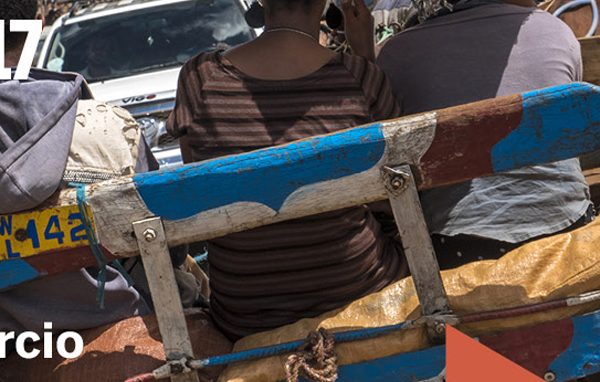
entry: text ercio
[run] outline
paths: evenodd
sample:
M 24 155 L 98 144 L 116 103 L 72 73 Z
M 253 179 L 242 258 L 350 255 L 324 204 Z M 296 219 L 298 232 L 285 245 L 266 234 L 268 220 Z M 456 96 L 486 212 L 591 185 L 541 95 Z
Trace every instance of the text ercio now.
M 8 344 L 14 340 L 15 350 L 18 356 L 25 359 L 33 359 L 39 357 L 42 352 L 39 348 L 40 343 L 43 347 L 43 358 L 49 359 L 53 358 L 54 350 L 54 345 L 56 345 L 56 351 L 60 357 L 67 359 L 73 359 L 78 357 L 82 354 L 84 346 L 83 338 L 78 333 L 71 331 L 62 332 L 54 341 L 52 330 L 52 323 L 45 321 L 42 339 L 38 333 L 31 331 L 26 331 L 16 335 L 16 332 L 0 332 L 0 359 L 4 359 L 8 356 L 7 352 Z

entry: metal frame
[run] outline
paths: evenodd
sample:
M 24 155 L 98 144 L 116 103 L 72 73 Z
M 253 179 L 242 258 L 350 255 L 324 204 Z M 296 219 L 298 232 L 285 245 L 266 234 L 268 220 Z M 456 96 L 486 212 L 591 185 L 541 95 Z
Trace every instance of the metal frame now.
M 446 319 L 451 311 L 430 236 L 425 222 L 413 173 L 409 165 L 383 166 L 382 171 L 383 179 L 398 228 L 404 251 L 422 309 L 423 316 L 432 318 L 427 323 L 429 339 L 433 344 L 444 342 Z M 132 223 L 140 251 L 153 300 L 167 360 L 167 365 L 161 370 L 175 382 L 199 382 L 197 373 L 187 366 L 193 358 L 193 351 L 173 270 L 163 224 L 159 216 Z
M 156 315 L 163 343 L 167 362 L 165 374 L 170 375 L 173 382 L 199 382 L 198 373 L 187 366 L 187 362 L 193 359 L 193 350 L 173 269 L 164 229 L 161 218 L 155 217 L 133 223 L 133 227 L 136 237 L 155 308 Z
M 409 165 L 401 165 L 399 166 L 383 166 L 382 171 L 386 188 L 406 257 L 421 307 L 423 316 L 438 316 L 439 320 L 434 318 L 428 322 L 428 334 L 430 341 L 435 344 L 444 342 L 445 333 L 445 321 L 442 316 L 452 313 L 440 273 L 439 265 L 436 258 L 431 239 L 424 217 L 413 173 Z

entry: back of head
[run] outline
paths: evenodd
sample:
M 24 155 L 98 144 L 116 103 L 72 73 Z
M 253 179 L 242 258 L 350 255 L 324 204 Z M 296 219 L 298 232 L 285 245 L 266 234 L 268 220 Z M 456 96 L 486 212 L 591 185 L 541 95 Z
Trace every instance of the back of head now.
M 22 19 L 35 19 L 38 11 L 38 5 L 37 0 L 0 0 L 0 19 L 5 20 L 5 38 L 6 50 L 9 51 L 16 49 L 20 49 L 24 42 L 26 37 L 26 33 L 13 33 L 9 32 L 9 20 Z

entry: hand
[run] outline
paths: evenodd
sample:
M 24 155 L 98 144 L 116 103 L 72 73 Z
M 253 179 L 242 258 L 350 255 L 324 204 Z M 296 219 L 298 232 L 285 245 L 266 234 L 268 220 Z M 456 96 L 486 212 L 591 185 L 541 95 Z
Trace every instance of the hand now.
M 374 22 L 371 13 L 365 4 L 364 0 L 342 0 L 341 4 L 344 15 L 346 38 L 352 49 L 355 54 L 366 58 L 371 61 L 375 61 L 374 44 Z

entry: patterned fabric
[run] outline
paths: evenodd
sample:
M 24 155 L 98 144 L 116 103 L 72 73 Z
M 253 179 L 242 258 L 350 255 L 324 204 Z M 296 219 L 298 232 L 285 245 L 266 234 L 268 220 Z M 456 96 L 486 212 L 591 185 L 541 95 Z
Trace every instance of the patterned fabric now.
M 384 233 L 366 205 L 263 227 L 213 240 L 209 244 L 209 258 L 211 277 L 211 309 L 216 322 L 229 336 L 233 338 L 291 323 L 302 317 L 313 316 L 344 305 L 357 298 L 378 290 L 406 273 L 398 243 Z M 191 157 L 194 161 L 286 143 L 319 134 L 323 134 L 374 121 L 398 116 L 399 110 L 386 79 L 378 68 L 362 58 L 340 54 L 314 73 L 300 79 L 285 81 L 269 81 L 252 78 L 238 71 L 220 52 L 200 55 L 186 64 L 181 73 L 175 110 L 167 125 L 172 135 L 185 135 L 190 147 Z
M 276 145 L 319 134 L 324 134 L 373 121 L 399 116 L 399 109 L 382 72 L 363 58 L 340 54 L 315 73 L 301 79 L 286 81 L 265 81 L 252 78 L 240 72 L 219 52 L 197 56 L 183 67 L 179 82 L 176 108 L 168 124 L 169 132 L 175 136 L 186 135 L 194 161 Z

